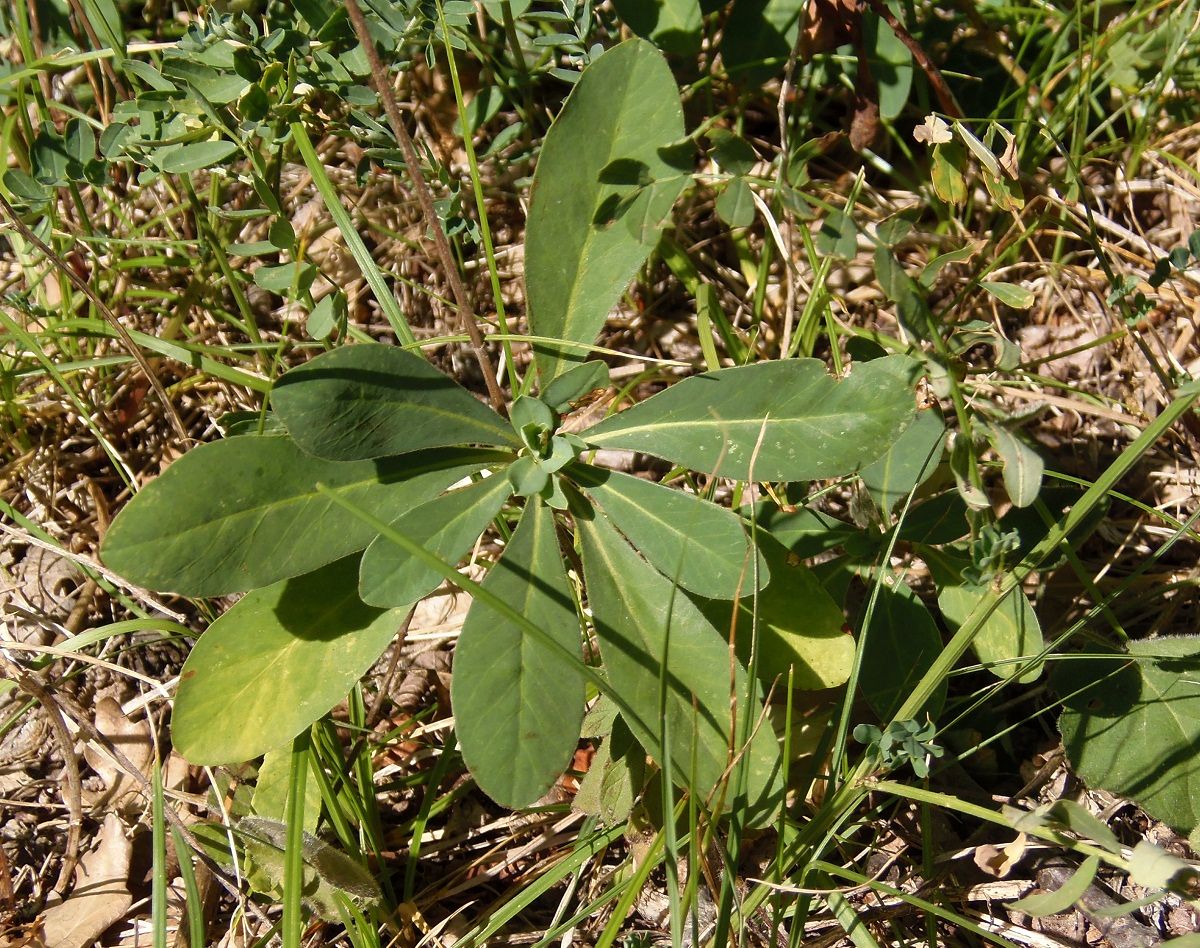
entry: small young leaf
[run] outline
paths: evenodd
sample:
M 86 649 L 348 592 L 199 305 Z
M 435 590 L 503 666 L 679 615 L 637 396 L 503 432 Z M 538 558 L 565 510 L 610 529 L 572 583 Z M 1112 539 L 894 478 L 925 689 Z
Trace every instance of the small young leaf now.
M 398 630 L 404 613 L 367 607 L 356 596 L 358 557 L 346 557 L 315 572 L 249 592 L 198 638 L 181 672 L 172 720 L 173 746 L 193 764 L 218 765 L 250 760 L 291 740 L 346 696 L 350 688 L 373 664 Z
M 851 216 L 838 209 L 829 213 L 820 226 L 814 241 L 817 250 L 822 254 L 836 257 L 845 260 L 853 259 L 857 253 L 857 228 Z
M 1147 279 L 1147 283 L 1154 288 L 1160 288 L 1170 275 L 1171 265 L 1169 258 L 1159 258 L 1155 263 L 1154 267 L 1150 275 Z
M 611 730 L 597 750 L 573 802 L 573 808 L 581 812 L 599 817 L 605 825 L 613 825 L 628 819 L 634 804 L 646 781 L 645 752 L 633 737 L 623 719 L 617 718 Z
M 296 245 L 297 240 L 295 231 L 290 221 L 283 217 L 278 217 L 271 223 L 268 233 L 269 243 L 281 250 L 292 251 Z
M 1035 298 L 1033 292 L 1016 284 L 987 281 L 981 281 L 980 286 L 997 299 L 1006 305 L 1018 309 L 1028 309 L 1033 305 Z
M 727 509 L 689 494 L 636 477 L 580 464 L 571 470 L 571 474 L 592 500 L 600 506 L 611 521 L 658 570 L 684 588 L 714 599 L 732 599 L 739 593 L 749 595 L 755 584 L 754 567 L 746 532 L 739 518 Z M 769 575 L 764 563 L 759 569 L 760 585 L 765 585 Z
M 542 401 L 555 411 L 562 413 L 567 411 L 573 403 L 594 391 L 607 387 L 609 383 L 608 367 L 605 363 L 593 360 L 574 367 L 555 378 L 545 389 L 541 397 Z
M 527 447 L 536 451 L 540 449 L 542 437 L 555 429 L 557 421 L 554 413 L 546 403 L 532 396 L 521 396 L 516 399 L 510 410 L 510 422 Z
M 919 283 L 926 288 L 932 287 L 937 277 L 944 268 L 951 264 L 964 262 L 970 259 L 980 252 L 987 243 L 981 240 L 975 240 L 960 248 L 942 254 L 936 257 L 925 266 L 919 278 Z
M 915 414 L 916 362 L 895 355 L 855 366 L 848 379 L 837 383 L 816 359 L 787 359 L 719 370 L 691 377 L 580 434 L 592 446 L 642 451 L 703 472 L 744 480 L 793 481 L 838 476 L 854 472 L 880 457 L 911 423 Z
M 394 528 L 446 562 L 457 563 L 472 547 L 480 535 L 497 515 L 512 492 L 512 486 L 504 475 L 494 475 L 466 487 L 444 494 L 405 513 L 394 521 Z M 442 579 L 440 575 L 383 537 L 374 540 L 364 553 L 360 569 L 359 593 L 365 603 L 382 607 L 398 607 L 415 603 L 438 586 Z
M 56 131 L 52 125 L 46 123 L 35 137 L 30 150 L 30 156 L 34 178 L 43 185 L 57 186 L 65 183 L 68 169 L 71 161 L 64 139 Z
M 254 271 L 254 284 L 266 290 L 287 297 L 303 295 L 311 286 L 317 274 L 316 267 L 310 263 L 289 262 L 283 264 L 262 266 Z
M 1036 500 L 1041 488 L 1044 466 L 1041 456 L 1028 444 L 1008 429 L 998 425 L 988 425 L 987 430 L 990 439 L 1003 464 L 1003 479 L 1007 493 L 1014 506 L 1021 508 L 1028 507 Z
M 949 463 L 959 494 L 967 505 L 974 510 L 986 510 L 990 508 L 990 501 L 986 494 L 972 481 L 969 475 L 973 447 L 969 439 L 960 432 L 952 437 Z
M 642 560 L 599 513 L 591 519 L 575 518 L 582 540 L 586 585 L 607 675 L 638 717 L 626 722 L 636 738 L 661 766 L 669 753 L 674 781 L 692 787 L 702 798 L 715 800 L 715 791 L 725 778 L 731 746 L 740 750 L 734 736 L 760 717 L 762 699 L 739 663 L 731 669 L 727 643 L 686 596 Z M 773 733 L 769 726 L 758 728 L 742 761 L 747 777 L 745 798 L 735 793 L 736 781 L 730 783 L 724 805 L 745 814 L 753 824 L 770 819 L 781 791 L 779 753 Z M 668 745 L 664 748 L 664 727 L 660 710 L 660 688 L 665 688 Z M 731 734 L 730 694 L 737 696 L 738 730 Z
M 96 136 L 90 125 L 82 119 L 75 118 L 68 122 L 65 132 L 65 144 L 67 152 L 73 162 L 80 166 L 84 166 L 95 157 L 96 145 Z
M 272 405 L 299 446 L 315 456 L 345 461 L 405 454 L 422 448 L 470 443 L 517 446 L 516 435 L 505 421 L 421 357 L 393 346 L 369 344 L 340 347 L 286 373 L 272 390 Z
M 938 145 L 932 151 L 932 182 L 935 193 L 945 203 L 959 205 L 965 203 L 967 195 L 966 183 L 961 172 L 955 163 L 962 163 L 961 150 L 951 145 Z
M 316 489 L 321 483 L 388 520 L 434 496 L 451 483 L 496 459 L 495 452 L 449 449 L 383 462 L 340 463 L 319 460 L 301 452 L 289 437 L 266 437 L 244 436 L 196 447 L 147 484 L 117 516 L 104 538 L 100 555 L 107 566 L 126 578 L 145 587 L 197 597 L 227 595 L 305 573 L 365 547 L 375 535 L 372 530 L 344 512 Z
M 739 177 L 731 180 L 721 192 L 716 201 L 715 207 L 718 214 L 725 223 L 732 228 L 746 227 L 753 223 L 755 216 L 755 208 L 752 191 L 744 178 Z
M 539 494 L 548 486 L 550 479 L 550 473 L 532 457 L 522 456 L 509 466 L 506 475 L 516 494 L 520 496 L 531 497 Z
M 329 337 L 337 327 L 340 317 L 345 311 L 345 300 L 340 291 L 321 297 L 305 319 L 305 330 L 312 339 L 323 340 Z
M 876 228 L 876 237 L 881 244 L 890 249 L 895 247 L 913 231 L 913 222 L 904 216 L 894 215 L 879 223 Z
M 1195 878 L 1196 870 L 1181 859 L 1169 853 L 1147 840 L 1141 840 L 1135 846 L 1129 861 L 1130 877 L 1138 884 L 1149 889 L 1166 889 L 1186 878 Z
M 585 697 L 579 622 L 558 545 L 552 511 L 534 499 L 529 505 L 503 554 L 482 585 L 553 636 L 570 653 L 579 657 L 579 665 L 569 664 L 562 655 L 552 651 L 479 601 L 473 603 L 456 645 L 452 681 L 452 698 L 457 732 L 464 760 L 482 790 L 502 805 L 515 808 L 531 805 L 548 791 L 569 764 L 579 739 Z
M 223 140 L 199 142 L 178 146 L 156 154 L 156 160 L 161 171 L 171 174 L 184 174 L 221 164 L 239 149 L 234 142 Z
M 712 144 L 711 155 L 723 172 L 733 175 L 748 175 L 757 163 L 758 157 L 751 145 L 743 138 L 720 128 L 716 128 L 708 131 L 707 136 Z
M 972 641 L 972 647 L 980 661 L 997 677 L 1006 679 L 1018 676 L 1017 680 L 1025 684 L 1035 680 L 1042 674 L 1043 666 L 1040 660 L 1028 668 L 1025 660 L 1042 653 L 1044 646 L 1040 624 L 1027 598 L 1019 588 L 1014 588 L 990 614 Z M 947 621 L 954 627 L 961 626 L 990 593 L 986 586 L 963 584 L 942 587 L 937 603 Z

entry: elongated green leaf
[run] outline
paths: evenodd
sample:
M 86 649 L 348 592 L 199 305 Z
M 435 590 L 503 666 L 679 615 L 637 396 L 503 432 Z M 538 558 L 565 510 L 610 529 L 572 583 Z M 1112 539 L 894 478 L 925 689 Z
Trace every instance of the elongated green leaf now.
M 866 488 L 886 522 L 890 522 L 891 511 L 917 486 L 929 478 L 937 468 L 942 456 L 942 447 L 945 436 L 945 425 L 938 411 L 930 410 L 918 413 L 913 424 L 900 435 L 883 456 L 863 469 L 860 474 Z
M 750 591 L 739 601 L 736 644 L 738 657 L 748 662 L 752 643 L 757 642 L 757 675 L 762 682 L 786 684 L 790 671 L 795 689 L 816 690 L 839 686 L 848 679 L 854 662 L 855 642 L 846 630 L 843 612 L 810 569 L 792 560 L 787 549 L 769 536 L 759 533 L 758 540 L 761 552 L 770 572 L 770 581 L 755 599 Z M 732 604 L 710 600 L 700 600 L 702 611 L 719 630 L 734 629 Z
M 867 49 L 871 72 L 878 85 L 880 115 L 884 120 L 891 121 L 901 113 L 908 101 L 913 79 L 913 59 L 909 49 L 880 17 L 866 14 L 863 19 L 864 44 Z M 893 2 L 888 4 L 902 22 L 905 14 L 900 3 Z
M 1066 705 L 1059 722 L 1067 755 L 1079 776 L 1087 783 L 1134 800 L 1152 816 L 1185 833 L 1200 825 L 1200 736 L 1200 636 L 1178 636 L 1130 641 L 1127 654 L 1105 659 L 1066 661 L 1054 670 L 1053 683 Z
M 981 281 L 980 286 L 997 299 L 1008 306 L 1018 309 L 1028 309 L 1033 305 L 1035 298 L 1033 292 L 1024 287 L 1014 284 L 989 281 Z
M 101 558 L 113 570 L 139 585 L 195 597 L 232 594 L 306 573 L 366 546 L 376 534 L 317 491 L 318 482 L 390 519 L 420 504 L 455 481 L 496 458 L 497 451 L 461 449 L 434 450 L 387 461 L 327 462 L 305 454 L 286 436 L 265 437 L 243 436 L 196 447 L 141 490 L 114 521 L 102 543 Z
M 714 599 L 733 599 L 740 590 L 747 595 L 755 587 L 754 566 L 744 525 L 733 512 L 692 495 L 632 476 L 578 464 L 571 469 L 571 475 L 654 567 L 684 588 Z M 765 585 L 770 573 L 764 562 L 759 567 L 759 585 Z
M 508 478 L 500 474 L 440 496 L 402 514 L 394 523 L 396 528 L 448 563 L 457 563 L 469 550 L 498 513 L 512 491 Z M 414 603 L 437 587 L 442 581 L 441 575 L 380 536 L 373 541 L 364 554 L 360 569 L 359 593 L 365 603 L 382 607 L 397 607 Z
M 980 661 L 996 676 L 1007 679 L 1020 674 L 1018 681 L 1026 683 L 1036 680 L 1042 674 L 1043 666 L 1040 661 L 1028 669 L 1018 660 L 1038 655 L 1044 647 L 1040 624 L 1028 600 L 1019 588 L 1014 588 L 987 618 L 972 641 L 972 647 Z M 945 617 L 955 628 L 961 626 L 978 606 L 990 596 L 989 586 L 964 584 L 943 586 L 937 603 Z
M 1062 913 L 1071 908 L 1083 895 L 1091 884 L 1099 866 L 1099 857 L 1094 855 L 1088 857 L 1057 891 L 1031 894 L 1010 904 L 1009 908 L 1037 917 Z
M 690 57 L 699 51 L 701 38 L 702 14 L 699 0 L 614 0 L 614 5 L 620 17 L 634 33 L 653 42 L 664 51 Z
M 737 697 L 739 735 L 747 721 L 757 722 L 762 712 L 761 696 L 739 663 L 731 664 L 727 643 L 689 599 L 639 557 L 601 514 L 591 519 L 575 519 L 583 541 L 583 558 L 589 598 L 608 678 L 639 718 L 625 721 L 646 750 L 662 765 L 664 730 L 669 734 L 666 744 L 675 781 L 691 786 L 705 799 L 720 785 L 729 763 L 733 738 L 730 692 Z M 779 753 L 769 722 L 757 729 L 742 761 L 747 777 L 746 798 L 739 800 L 731 785 L 725 804 L 751 814 L 751 819 L 767 817 L 780 789 Z M 665 723 L 660 714 L 660 682 L 665 691 Z
M 547 135 L 535 172 L 527 226 L 526 278 L 530 325 L 537 335 L 590 345 L 658 238 L 660 229 L 688 178 L 667 160 L 665 149 L 685 136 L 678 89 L 662 54 L 648 42 L 634 38 L 611 49 L 589 64 Z M 615 162 L 638 168 L 645 183 L 621 220 L 605 220 L 605 209 L 631 196 L 629 186 L 601 182 L 601 172 Z M 540 350 L 536 356 L 543 385 L 587 356 L 582 350 Z
M 231 141 L 217 140 L 182 145 L 163 153 L 159 161 L 161 170 L 168 173 L 182 174 L 218 165 L 233 155 L 237 150 L 237 145 Z
M 856 366 L 846 380 L 836 383 L 818 359 L 781 360 L 714 371 L 689 378 L 580 434 L 593 446 L 641 451 L 701 471 L 738 479 L 795 481 L 851 474 L 882 455 L 899 437 L 915 416 L 915 364 L 905 357 L 887 357 Z
M 378 882 L 369 870 L 323 840 L 306 831 L 301 834 L 301 883 L 306 904 L 321 918 L 332 921 L 341 919 L 339 902 L 347 900 L 361 907 L 377 903 L 381 897 Z M 238 839 L 245 855 L 245 870 L 249 881 L 256 890 L 282 898 L 286 879 L 286 851 L 290 829 L 286 823 L 275 819 L 255 816 L 242 818 L 237 825 Z
M 987 425 L 987 431 L 992 444 L 1003 463 L 1003 482 L 1010 499 L 1015 507 L 1024 508 L 1034 503 L 1041 489 L 1044 470 L 1044 462 L 1038 452 L 1012 432 L 1000 425 Z
M 370 608 L 357 597 L 357 557 L 346 557 L 317 571 L 251 592 L 211 625 L 194 646 L 182 670 L 172 720 L 173 745 L 193 764 L 222 764 L 249 760 L 285 743 L 338 703 L 381 654 L 401 624 L 403 613 Z
M 866 636 L 859 681 L 860 692 L 881 720 L 889 722 L 941 651 L 942 640 L 933 617 L 920 599 L 905 582 L 894 574 L 888 573 L 884 578 Z M 943 682 L 916 717 L 922 720 L 926 713 L 936 719 L 942 710 L 948 686 Z
M 505 421 L 421 357 L 397 347 L 371 344 L 340 347 L 284 374 L 272 391 L 272 406 L 300 447 L 315 456 L 344 461 L 399 455 L 424 448 L 475 443 L 494 445 L 518 445 L 515 434 Z
M 567 767 L 579 739 L 584 707 L 584 680 L 578 669 L 480 601 L 473 603 L 455 649 L 452 694 L 456 728 L 464 759 L 482 790 L 499 803 L 514 808 L 531 805 L 547 791 Z M 579 621 L 560 553 L 551 510 L 536 500 L 530 502 L 502 557 L 484 581 L 484 587 L 504 600 L 582 659 Z

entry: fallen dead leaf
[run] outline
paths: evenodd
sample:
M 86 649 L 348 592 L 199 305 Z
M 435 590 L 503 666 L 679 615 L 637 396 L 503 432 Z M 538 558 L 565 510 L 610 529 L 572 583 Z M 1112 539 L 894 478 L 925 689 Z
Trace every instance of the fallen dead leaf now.
M 88 948 L 106 930 L 123 917 L 133 900 L 127 884 L 132 848 L 131 842 L 126 838 L 124 825 L 113 812 L 106 817 L 100 833 L 98 847 L 84 855 L 76 871 L 74 887 L 65 901 L 47 910 L 44 916 L 43 933 L 45 944 L 54 948 Z
M 97 702 L 95 709 L 94 728 L 144 774 L 148 777 L 153 763 L 154 748 L 153 737 L 148 720 L 144 717 L 135 720 L 126 715 L 117 701 L 112 696 L 104 696 Z M 106 788 L 99 791 L 83 791 L 83 800 L 92 808 L 105 804 L 116 810 L 132 799 L 141 786 L 100 744 L 88 743 L 84 749 L 84 759 L 103 780 Z

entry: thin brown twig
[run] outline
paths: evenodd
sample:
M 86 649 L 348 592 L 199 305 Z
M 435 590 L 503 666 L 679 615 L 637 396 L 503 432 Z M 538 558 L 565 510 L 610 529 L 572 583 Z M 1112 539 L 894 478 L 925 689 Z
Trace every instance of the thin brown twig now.
M 882 0 L 866 0 L 871 10 L 889 26 L 901 42 L 906 46 L 925 74 L 936 94 L 943 112 L 954 118 L 962 118 L 963 114 L 939 69 L 932 61 L 924 49 Z
M 4 196 L 0 193 L 0 209 L 18 231 L 68 277 L 71 282 L 86 296 L 109 324 L 143 372 L 160 401 L 176 432 L 183 442 L 191 440 L 181 419 L 160 381 L 128 330 L 121 324 L 118 318 L 86 280 L 82 277 L 55 251 L 23 222 L 14 208 Z
M 484 344 L 483 336 L 475 319 L 471 300 L 436 211 L 433 194 L 424 177 L 415 145 L 406 128 L 384 66 L 373 41 L 365 17 L 357 0 L 346 0 L 346 8 L 358 39 L 366 54 L 374 85 L 382 101 L 392 131 L 402 151 L 407 170 L 427 227 L 431 233 L 438 256 L 455 299 L 459 321 L 470 340 L 470 345 L 484 377 L 492 407 L 500 414 L 505 414 L 505 400 L 497 382 L 496 373 Z

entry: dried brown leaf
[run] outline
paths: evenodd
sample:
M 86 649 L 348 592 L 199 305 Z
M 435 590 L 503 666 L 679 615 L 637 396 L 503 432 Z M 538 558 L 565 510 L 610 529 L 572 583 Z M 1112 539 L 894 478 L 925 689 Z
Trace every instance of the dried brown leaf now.
M 65 901 L 47 910 L 44 919 L 44 938 L 46 944 L 55 948 L 88 948 L 111 926 L 122 918 L 134 901 L 127 885 L 132 848 L 131 842 L 126 838 L 124 826 L 115 814 L 110 813 L 103 824 L 97 848 L 84 855 L 76 872 L 73 890 Z

